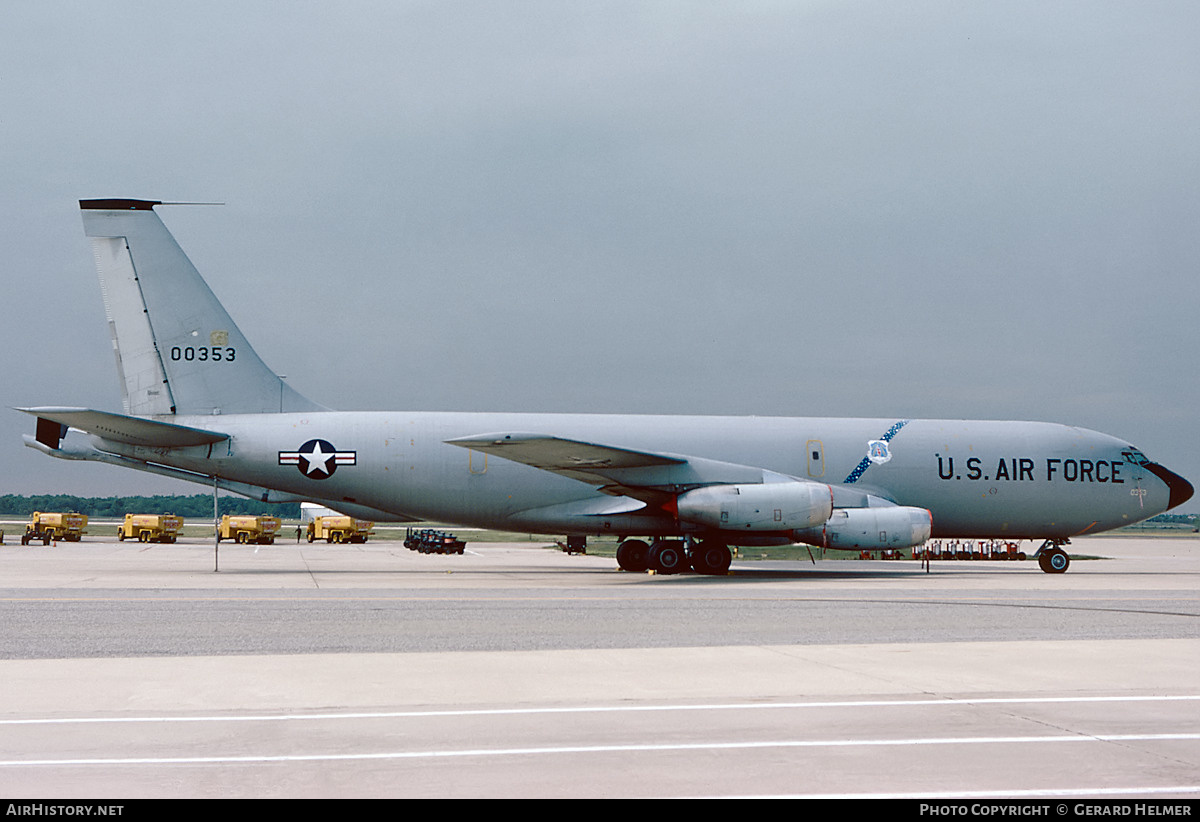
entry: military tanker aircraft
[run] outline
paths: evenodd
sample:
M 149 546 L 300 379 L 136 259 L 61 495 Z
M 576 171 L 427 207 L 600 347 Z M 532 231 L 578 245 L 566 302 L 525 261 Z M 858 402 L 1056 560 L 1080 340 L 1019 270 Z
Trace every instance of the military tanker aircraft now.
M 894 419 L 333 411 L 299 394 L 263 363 L 154 211 L 160 200 L 100 199 L 80 201 L 86 237 L 91 241 L 123 391 L 124 414 L 68 406 L 21 408 L 38 419 L 25 444 L 56 458 L 98 461 L 206 484 L 267 502 L 312 501 L 354 516 L 397 522 L 427 520 L 528 533 L 561 534 L 576 543 L 590 535 L 619 535 L 618 566 L 629 571 L 725 573 L 731 564 L 730 546 L 795 544 L 852 550 L 909 548 L 933 537 L 1043 540 L 1036 556 L 1048 574 L 1067 570 L 1069 537 L 1100 532 L 1146 519 L 1189 500 L 1193 486 L 1124 440 L 1083 428 L 1043 422 Z

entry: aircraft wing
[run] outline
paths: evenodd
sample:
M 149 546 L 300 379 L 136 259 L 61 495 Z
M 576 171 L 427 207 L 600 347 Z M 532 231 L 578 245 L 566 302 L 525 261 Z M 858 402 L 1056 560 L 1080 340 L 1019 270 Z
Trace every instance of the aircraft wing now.
M 531 466 L 598 487 L 602 492 L 615 496 L 627 496 L 657 505 L 670 501 L 682 490 L 709 484 L 746 482 L 761 483 L 769 473 L 758 468 L 680 455 L 643 451 L 534 433 L 504 432 L 463 437 L 445 440 L 449 444 L 481 452 Z
M 445 441 L 450 444 L 491 454 L 556 473 L 589 473 L 606 470 L 684 464 L 686 459 L 648 452 L 644 452 L 532 433 L 498 433 L 457 438 Z
M 38 418 L 37 441 L 55 450 L 67 426 L 108 440 L 136 446 L 173 448 L 211 444 L 228 439 L 228 434 L 148 419 L 83 408 L 59 407 L 16 408 Z

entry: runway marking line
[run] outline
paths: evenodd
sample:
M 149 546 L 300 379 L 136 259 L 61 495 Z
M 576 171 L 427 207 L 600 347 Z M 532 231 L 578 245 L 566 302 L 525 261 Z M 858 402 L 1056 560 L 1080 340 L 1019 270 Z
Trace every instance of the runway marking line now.
M 1187 695 L 1097 696 L 968 698 L 952 698 L 893 700 L 831 701 L 763 703 L 728 703 L 681 705 L 605 706 L 575 706 L 561 707 L 392 711 L 388 712 L 338 712 L 232 715 L 109 717 L 80 717 L 0 719 L 0 726 L 126 723 L 252 722 L 493 716 L 517 715 L 690 711 L 806 709 L 823 708 L 918 707 L 989 705 L 1143 702 L 1187 702 L 1200 700 L 1200 694 Z
M 140 765 L 235 764 L 293 762 L 394 760 L 403 759 L 626 753 L 702 750 L 744 750 L 782 748 L 906 747 L 941 745 L 980 745 L 1013 744 L 1200 740 L 1200 734 L 1128 734 L 931 738 L 919 738 L 884 740 L 789 740 L 717 743 L 644 744 L 483 749 L 408 751 L 355 754 L 323 754 L 103 758 L 82 759 L 0 760 L 0 767 L 50 767 L 96 765 Z

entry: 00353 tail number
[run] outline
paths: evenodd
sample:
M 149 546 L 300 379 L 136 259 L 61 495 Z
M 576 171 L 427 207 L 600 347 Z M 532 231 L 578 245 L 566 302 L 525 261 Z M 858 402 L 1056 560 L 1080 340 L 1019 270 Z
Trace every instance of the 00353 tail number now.
M 234 362 L 236 357 L 236 350 L 232 347 L 211 346 L 207 347 L 185 347 L 173 346 L 170 352 L 171 361 L 204 362 Z

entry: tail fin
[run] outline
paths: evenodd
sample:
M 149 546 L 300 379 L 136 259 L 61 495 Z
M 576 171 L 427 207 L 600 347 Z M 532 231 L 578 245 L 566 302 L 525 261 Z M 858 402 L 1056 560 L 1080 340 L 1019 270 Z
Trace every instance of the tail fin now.
M 154 211 L 158 201 L 106 199 L 80 201 L 85 232 L 91 241 L 128 415 L 264 413 L 319 410 L 323 407 L 295 392 L 262 362 Z

